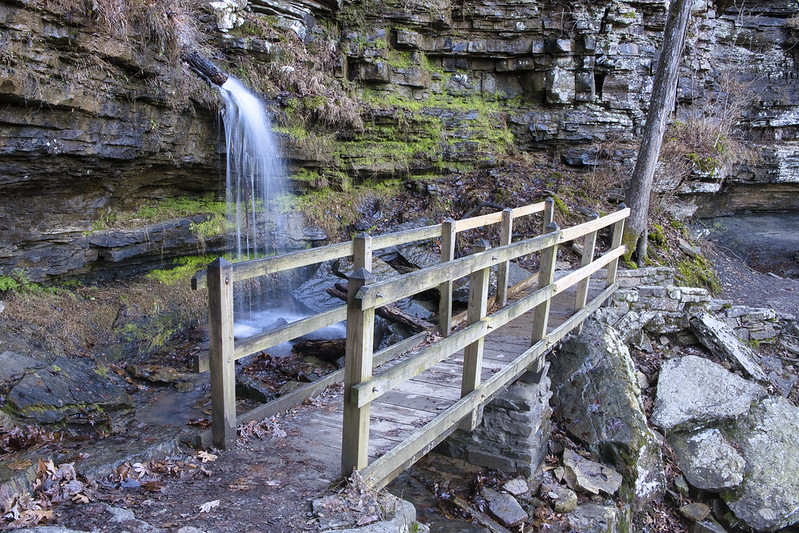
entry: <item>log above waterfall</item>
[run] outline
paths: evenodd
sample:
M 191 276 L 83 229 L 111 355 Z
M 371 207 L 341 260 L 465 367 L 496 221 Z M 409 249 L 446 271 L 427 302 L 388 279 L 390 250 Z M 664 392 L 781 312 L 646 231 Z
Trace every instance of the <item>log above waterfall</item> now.
M 194 69 L 213 83 L 221 87 L 228 79 L 228 75 L 222 71 L 208 59 L 195 50 L 185 50 L 181 52 L 181 58 L 189 64 Z

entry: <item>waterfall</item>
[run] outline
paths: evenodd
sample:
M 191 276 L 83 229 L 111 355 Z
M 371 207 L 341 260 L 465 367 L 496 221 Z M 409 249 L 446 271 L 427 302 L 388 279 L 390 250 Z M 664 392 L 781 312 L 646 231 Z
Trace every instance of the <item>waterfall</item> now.
M 285 190 L 285 172 L 277 150 L 269 119 L 262 102 L 240 82 L 231 76 L 220 88 L 224 103 L 223 118 L 227 150 L 226 167 L 226 198 L 230 217 L 236 224 L 234 250 L 236 260 L 252 259 L 280 251 L 284 228 L 276 201 Z
M 280 212 L 277 200 L 286 189 L 284 168 L 278 152 L 267 113 L 261 101 L 240 82 L 231 76 L 220 88 L 225 105 L 222 113 L 226 145 L 226 199 L 229 219 L 235 226 L 235 233 L 230 248 L 236 261 L 253 259 L 284 251 L 285 233 L 284 217 Z M 255 280 L 250 282 L 242 282 L 242 295 L 237 298 L 236 307 L 238 313 L 251 313 L 270 306 L 269 301 L 276 299 L 270 283 Z

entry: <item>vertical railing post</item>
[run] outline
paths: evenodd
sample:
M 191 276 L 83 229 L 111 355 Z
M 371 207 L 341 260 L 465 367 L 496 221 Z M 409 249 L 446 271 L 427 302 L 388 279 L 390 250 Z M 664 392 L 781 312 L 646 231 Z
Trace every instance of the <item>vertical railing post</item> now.
M 490 268 L 486 268 L 473 272 L 469 277 L 469 295 L 467 315 L 467 323 L 471 325 L 485 318 L 487 312 L 488 290 Z M 480 385 L 481 378 L 484 338 L 482 337 L 468 345 L 464 350 L 464 356 L 461 397 L 465 396 L 476 389 Z M 471 418 L 464 428 L 470 431 L 476 428 L 480 421 L 480 409 L 473 411 Z M 491 247 L 488 242 L 483 239 L 474 244 L 473 250 L 477 253 L 487 250 Z
M 360 301 L 355 298 L 358 290 L 374 281 L 374 277 L 367 269 L 359 269 L 350 276 L 348 288 L 345 363 L 343 413 L 341 475 L 347 478 L 354 469 L 359 470 L 368 465 L 370 403 L 358 408 L 352 402 L 352 387 L 370 378 L 372 374 L 372 363 L 375 308 L 360 310 Z
M 353 272 L 361 269 L 372 270 L 372 237 L 363 231 L 353 239 Z
M 224 449 L 236 439 L 235 371 L 233 325 L 233 273 L 232 264 L 222 258 L 218 258 L 207 267 L 207 281 L 209 305 L 209 321 L 210 345 L 209 349 L 212 415 L 212 440 L 215 447 Z
M 552 197 L 548 197 L 545 201 L 545 209 L 543 213 L 543 225 L 542 229 L 543 233 L 546 233 L 550 224 L 554 222 L 554 200 Z
M 497 281 L 497 287 L 496 302 L 499 307 L 504 307 L 507 302 L 507 294 L 509 282 L 509 261 L 498 264 Z M 500 242 L 500 246 L 504 246 L 511 243 L 512 235 L 513 211 L 509 208 L 505 208 L 502 212 Z
M 542 250 L 539 269 L 539 289 L 543 288 L 549 285 L 553 282 L 557 253 L 557 243 Z M 534 311 L 534 316 L 532 336 L 532 345 L 544 338 L 547 328 L 551 300 L 549 298 L 536 307 Z M 545 233 L 553 233 L 559 229 L 556 223 L 552 222 L 547 227 Z
M 624 230 L 625 218 L 615 223 L 613 226 L 611 250 L 615 249 L 620 246 L 621 246 L 623 237 Z M 609 263 L 607 267 L 606 288 L 616 282 L 618 264 L 618 257 Z M 621 210 L 626 209 L 626 205 L 623 203 L 619 205 L 617 210 Z
M 585 235 L 582 254 L 581 267 L 586 266 L 593 262 L 594 255 L 597 236 L 597 230 Z M 575 303 L 575 312 L 585 307 L 587 300 L 590 278 L 590 276 L 578 282 L 577 287 Z M 599 219 L 598 214 L 594 213 L 588 218 L 592 221 Z
M 439 329 L 440 333 L 443 337 L 447 337 L 450 333 L 452 320 L 452 281 L 451 279 L 444 282 L 439 285 L 440 298 L 439 305 Z M 456 232 L 456 222 L 452 219 L 448 218 L 442 224 L 441 262 L 444 263 L 453 260 L 455 256 Z

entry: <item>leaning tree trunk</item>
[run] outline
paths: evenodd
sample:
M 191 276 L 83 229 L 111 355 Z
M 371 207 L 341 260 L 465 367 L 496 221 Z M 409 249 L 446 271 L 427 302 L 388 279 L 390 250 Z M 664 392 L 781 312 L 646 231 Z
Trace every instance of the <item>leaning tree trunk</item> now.
M 665 29 L 662 48 L 655 76 L 652 95 L 639 152 L 629 188 L 628 201 L 631 211 L 624 237 L 624 241 L 630 254 L 635 250 L 639 265 L 644 263 L 647 253 L 647 227 L 650 199 L 656 163 L 657 163 L 668 116 L 674 108 L 680 59 L 683 53 L 686 32 L 693 0 L 672 0 Z

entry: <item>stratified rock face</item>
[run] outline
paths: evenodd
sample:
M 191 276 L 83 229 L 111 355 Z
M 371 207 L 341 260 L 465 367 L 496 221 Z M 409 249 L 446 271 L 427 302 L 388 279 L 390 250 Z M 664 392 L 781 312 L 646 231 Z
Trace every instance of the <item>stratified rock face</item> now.
M 227 0 L 207 3 L 212 9 L 191 15 L 206 24 L 206 38 L 236 62 L 270 63 L 280 55 L 280 43 L 232 35 L 247 15 L 274 16 L 281 27 L 312 43 L 324 19 L 342 31 L 330 37 L 336 58 L 328 74 L 344 81 L 361 102 L 358 111 L 368 126 L 363 133 L 344 128 L 319 143 L 301 143 L 284 134 L 284 154 L 294 167 L 310 167 L 316 177 L 304 186 L 322 186 L 335 179 L 392 178 L 448 172 L 479 163 L 492 164 L 496 155 L 513 150 L 548 150 L 557 146 L 566 165 L 591 168 L 600 158 L 628 166 L 636 154 L 631 148 L 606 149 L 610 142 L 637 141 L 651 94 L 652 75 L 663 33 L 665 1 L 571 2 L 566 10 L 560 2 L 416 0 L 291 0 Z M 102 259 L 84 237 L 103 213 L 151 199 L 218 191 L 216 95 L 196 77 L 145 38 L 133 41 L 111 35 L 84 15 L 56 10 L 57 2 L 0 0 L 0 229 L 0 276 L 21 267 L 38 280 L 44 276 L 85 272 Z M 678 93 L 678 115 L 687 116 L 719 94 L 724 101 L 748 100 L 743 124 L 749 143 L 764 156 L 745 167 L 695 171 L 688 183 L 657 184 L 717 211 L 799 209 L 799 86 L 796 82 L 797 8 L 794 3 L 754 0 L 740 13 L 733 7 L 722 13 L 705 0 L 695 2 Z M 186 252 L 166 249 L 163 258 Z M 281 61 L 292 55 L 284 49 Z

